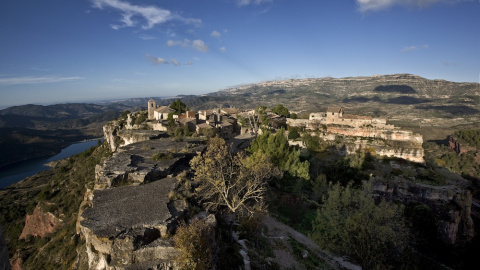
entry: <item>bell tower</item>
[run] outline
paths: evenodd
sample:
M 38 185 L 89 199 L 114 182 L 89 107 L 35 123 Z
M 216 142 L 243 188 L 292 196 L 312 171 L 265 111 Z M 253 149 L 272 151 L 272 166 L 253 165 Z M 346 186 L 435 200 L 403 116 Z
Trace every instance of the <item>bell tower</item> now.
M 156 104 L 154 100 L 152 99 L 151 98 L 148 102 L 148 119 L 150 120 L 154 119 L 154 111 L 156 107 Z

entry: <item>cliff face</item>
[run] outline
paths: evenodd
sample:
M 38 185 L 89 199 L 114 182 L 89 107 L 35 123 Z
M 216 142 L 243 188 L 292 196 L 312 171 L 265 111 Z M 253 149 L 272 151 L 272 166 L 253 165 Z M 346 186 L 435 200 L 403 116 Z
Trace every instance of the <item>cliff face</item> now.
M 385 129 L 365 127 L 356 128 L 350 127 L 328 126 L 325 134 L 317 135 L 325 141 L 334 142 L 339 146 L 339 150 L 344 154 L 353 154 L 359 151 L 367 151 L 374 155 L 378 156 L 395 157 L 418 163 L 424 163 L 424 150 L 422 145 L 423 141 L 423 136 L 407 130 L 395 129 Z
M 421 144 L 417 144 L 404 141 L 365 140 L 358 139 L 356 140 L 344 140 L 344 145 L 341 149 L 347 154 L 354 154 L 358 151 L 368 151 L 373 154 L 378 156 L 393 157 L 399 158 L 418 163 L 424 163 L 424 150 Z
M 86 249 L 83 254 L 87 259 L 89 269 L 177 269 L 174 261 L 179 254 L 178 250 L 174 248 L 170 235 L 177 225 L 177 219 L 182 216 L 187 208 L 186 201 L 170 199 L 178 184 L 177 179 L 172 177 L 179 173 L 188 165 L 189 159 L 205 148 L 201 140 L 188 140 L 177 142 L 169 138 L 158 138 L 124 145 L 120 148 L 108 159 L 96 166 L 94 190 L 87 190 L 82 204 L 77 223 L 77 232 L 86 240 Z M 154 155 L 162 157 L 153 159 Z
M 107 123 L 103 128 L 104 137 L 110 147 L 110 151 L 114 152 L 120 147 L 134 143 L 138 142 L 145 141 L 157 138 L 163 133 L 159 131 L 149 130 L 145 130 L 125 129 L 120 121 L 115 120 Z
M 438 232 L 443 242 L 447 244 L 453 245 L 461 241 L 468 241 L 472 239 L 474 235 L 474 225 L 471 216 L 472 195 L 464 186 L 464 180 L 456 183 L 452 183 L 446 186 L 434 186 L 422 184 L 404 180 L 386 181 L 375 179 L 372 186 L 374 194 L 389 200 L 400 201 L 406 205 L 413 203 L 419 203 L 424 204 L 431 208 L 436 217 L 438 224 Z

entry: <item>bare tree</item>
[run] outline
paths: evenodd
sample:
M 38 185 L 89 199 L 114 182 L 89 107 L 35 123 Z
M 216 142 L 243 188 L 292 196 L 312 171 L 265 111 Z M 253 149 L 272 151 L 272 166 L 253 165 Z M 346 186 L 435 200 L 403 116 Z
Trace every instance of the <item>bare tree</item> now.
M 262 208 L 267 187 L 267 180 L 272 177 L 278 175 L 278 170 L 272 164 L 267 156 L 261 153 L 248 157 L 243 152 L 233 155 L 223 139 L 216 137 L 210 140 L 206 151 L 203 155 L 195 157 L 191 162 L 192 169 L 195 171 L 195 180 L 199 182 L 199 188 L 197 188 L 197 193 L 207 209 L 216 210 L 222 207 L 226 207 L 230 212 L 235 213 L 242 211 L 252 213 Z

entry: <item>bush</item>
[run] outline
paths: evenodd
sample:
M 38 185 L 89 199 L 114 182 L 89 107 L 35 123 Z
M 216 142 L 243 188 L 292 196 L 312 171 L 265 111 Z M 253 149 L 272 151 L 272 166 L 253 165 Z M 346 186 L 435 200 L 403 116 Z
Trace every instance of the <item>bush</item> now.
M 174 158 L 173 154 L 169 153 L 159 153 L 154 155 L 153 154 L 152 159 L 156 161 L 165 160 L 169 160 Z
M 197 220 L 187 225 L 181 225 L 178 229 L 173 239 L 176 248 L 180 249 L 183 253 L 176 259 L 181 269 L 193 269 L 197 270 L 210 269 L 213 265 L 214 249 L 215 245 L 213 225 L 207 224 L 204 220 Z

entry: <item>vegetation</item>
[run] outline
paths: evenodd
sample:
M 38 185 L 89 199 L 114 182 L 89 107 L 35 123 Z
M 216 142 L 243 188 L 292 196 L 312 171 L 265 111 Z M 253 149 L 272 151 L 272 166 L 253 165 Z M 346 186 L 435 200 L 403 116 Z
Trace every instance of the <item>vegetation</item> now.
M 252 213 L 263 208 L 265 196 L 267 180 L 275 175 L 275 170 L 272 164 L 264 154 L 260 153 L 248 157 L 242 152 L 235 155 L 230 153 L 228 147 L 223 139 L 216 137 L 210 139 L 206 152 L 203 155 L 193 158 L 190 164 L 195 173 L 195 180 L 199 182 L 200 186 L 197 190 L 199 196 L 207 209 L 218 210 L 222 207 L 226 207 L 230 213 Z
M 184 113 L 189 110 L 188 106 L 185 104 L 179 99 L 177 99 L 171 103 L 170 108 L 175 110 L 174 114 L 179 114 Z
M 281 104 L 277 104 L 276 106 L 271 109 L 272 112 L 282 116 L 289 117 L 290 117 L 290 113 L 288 109 Z
M 294 149 L 289 146 L 287 138 L 285 134 L 285 130 L 282 128 L 273 135 L 270 131 L 266 131 L 261 135 L 260 135 L 253 141 L 247 151 L 252 154 L 261 153 L 265 154 L 271 161 L 271 162 L 281 170 L 287 173 L 291 176 L 301 178 L 306 180 L 310 179 L 309 172 L 309 161 L 301 161 L 300 156 L 300 151 Z
M 408 231 L 402 218 L 403 208 L 383 201 L 376 205 L 368 189 L 353 189 L 351 185 L 343 187 L 336 183 L 328 193 L 328 197 L 318 212 L 317 217 L 313 224 L 312 236 L 321 247 L 334 253 L 346 255 L 359 262 L 363 269 L 384 269 L 394 261 L 401 261 L 401 255 L 406 249 L 409 240 Z
M 459 130 L 454 132 L 454 137 L 459 138 L 459 139 L 464 141 L 469 145 L 478 149 L 480 148 L 480 129 L 476 129 L 478 130 Z
M 143 124 L 147 119 L 147 112 L 145 111 L 143 111 L 138 114 L 138 115 L 135 119 L 134 124 L 139 125 Z
M 101 159 L 110 155 L 108 147 L 101 145 L 62 161 L 53 168 L 34 176 L 25 182 L 17 184 L 8 190 L 1 191 L 0 213 L 5 239 L 12 259 L 15 254 L 23 260 L 24 269 L 70 269 L 76 258 L 76 248 L 82 244 L 75 230 L 77 215 L 86 187 L 93 188 L 93 182 L 95 170 L 95 165 L 99 163 Z M 57 231 L 43 238 L 37 237 L 28 237 L 24 240 L 18 240 L 24 224 L 26 214 L 31 213 L 37 204 L 41 205 L 44 211 L 48 211 L 61 218 L 63 222 Z M 34 182 L 35 186 L 30 187 Z
M 187 225 L 183 224 L 178 228 L 174 237 L 173 238 L 176 248 L 180 249 L 183 253 L 177 258 L 177 262 L 182 269 L 206 270 L 211 269 L 214 264 L 215 245 L 214 232 L 213 226 L 200 219 L 198 219 Z

